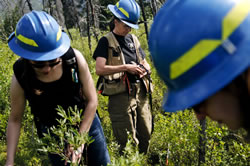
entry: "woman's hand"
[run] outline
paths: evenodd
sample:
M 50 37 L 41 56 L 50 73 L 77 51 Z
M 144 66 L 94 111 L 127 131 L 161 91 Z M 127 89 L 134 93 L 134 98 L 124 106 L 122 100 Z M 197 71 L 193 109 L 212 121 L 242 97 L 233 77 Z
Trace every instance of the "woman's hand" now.
M 73 163 L 77 163 L 79 164 L 81 160 L 82 154 L 84 148 L 84 144 L 82 144 L 82 146 L 78 148 L 76 149 L 78 150 L 74 150 L 72 146 L 70 145 L 68 145 L 66 153 L 66 156 L 70 159 L 71 159 L 72 164 Z M 67 161 L 65 161 L 65 165 L 67 165 Z
M 138 65 L 134 63 L 135 64 L 126 64 L 126 66 L 127 72 L 128 72 L 134 75 L 140 75 L 138 76 L 144 75 L 146 71 L 144 71 L 146 70 L 142 68 Z

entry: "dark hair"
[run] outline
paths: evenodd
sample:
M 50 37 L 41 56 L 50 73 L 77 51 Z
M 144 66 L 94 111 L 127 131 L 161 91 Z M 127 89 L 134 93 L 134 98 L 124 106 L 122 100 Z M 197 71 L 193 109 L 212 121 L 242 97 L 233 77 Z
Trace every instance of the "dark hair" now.
M 24 65 L 24 70 L 21 76 L 21 78 L 23 81 L 23 87 L 26 91 L 26 94 L 24 95 L 30 94 L 32 93 L 32 89 L 34 88 L 31 88 L 33 84 L 32 84 L 34 80 L 35 73 L 29 62 L 29 60 L 24 58 L 20 58 L 21 62 L 22 60 Z
M 117 20 L 119 23 L 121 20 L 115 16 L 113 16 L 109 24 L 110 31 L 112 32 L 115 27 L 115 25 L 114 21 Z

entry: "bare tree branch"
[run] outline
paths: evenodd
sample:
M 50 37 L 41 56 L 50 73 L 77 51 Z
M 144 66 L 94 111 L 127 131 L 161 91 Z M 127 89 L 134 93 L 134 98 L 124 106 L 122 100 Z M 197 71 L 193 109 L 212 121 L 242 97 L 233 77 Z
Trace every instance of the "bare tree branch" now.
M 26 0 L 25 3 L 27 3 L 30 11 L 32 11 L 33 10 L 32 5 L 30 2 L 30 0 Z
M 98 34 L 96 32 L 96 26 L 95 15 L 94 8 L 92 2 L 92 0 L 88 0 L 91 11 L 91 13 L 93 25 L 94 29 L 93 27 L 93 32 L 97 42 L 98 42 Z

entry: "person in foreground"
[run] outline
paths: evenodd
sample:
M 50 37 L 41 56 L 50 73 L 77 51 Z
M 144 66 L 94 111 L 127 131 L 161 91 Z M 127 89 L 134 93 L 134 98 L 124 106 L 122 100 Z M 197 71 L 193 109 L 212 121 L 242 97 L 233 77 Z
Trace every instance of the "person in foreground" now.
M 148 150 L 150 137 L 152 130 L 152 117 L 149 105 L 149 100 L 146 93 L 150 91 L 150 81 L 149 77 L 150 71 L 150 67 L 146 60 L 145 54 L 141 47 L 136 35 L 130 34 L 131 28 L 139 29 L 137 22 L 140 16 L 140 9 L 138 4 L 133 0 L 121 0 L 115 5 L 108 5 L 109 10 L 114 14 L 114 16 L 111 22 L 110 27 L 111 32 L 101 38 L 94 53 L 93 57 L 96 61 L 96 74 L 100 76 L 97 84 L 97 88 L 101 94 L 109 96 L 109 100 L 108 109 L 112 125 L 114 135 L 120 146 L 120 152 L 122 153 L 128 139 L 128 135 L 127 132 L 130 132 L 135 142 L 139 147 L 139 151 L 146 154 Z
M 249 119 L 250 107 L 250 30 L 250 13 L 250 0 L 221 0 L 199 1 L 195 0 L 179 1 L 169 0 L 158 13 L 154 20 L 150 33 L 149 46 L 153 61 L 159 75 L 164 81 L 169 89 L 166 95 L 163 106 L 166 111 L 173 112 L 190 108 L 193 108 L 199 120 L 203 119 L 207 116 L 216 121 L 227 125 L 230 129 L 235 130 L 243 127 L 249 135 L 245 139 L 249 141 L 250 123 Z
M 19 138 L 22 118 L 26 104 L 27 99 L 33 115 L 39 138 L 43 137 L 43 133 L 46 133 L 49 128 L 58 124 L 57 120 L 60 116 L 58 115 L 56 110 L 59 104 L 66 112 L 69 107 L 83 109 L 83 117 L 79 128 L 79 132 L 89 132 L 89 136 L 93 136 L 94 142 L 89 145 L 87 152 L 88 164 L 96 166 L 105 165 L 110 162 L 110 160 L 103 132 L 98 116 L 96 115 L 97 101 L 97 96 L 95 87 L 86 61 L 83 56 L 78 50 L 74 49 L 70 46 L 70 40 L 67 34 L 63 32 L 54 18 L 45 12 L 41 11 L 33 11 L 24 15 L 17 24 L 15 32 L 10 35 L 8 43 L 11 50 L 20 57 L 13 66 L 14 74 L 12 78 L 10 94 L 11 94 L 11 111 L 8 123 L 7 132 L 7 157 L 6 166 L 13 166 L 15 154 Z M 80 146 L 76 152 L 67 146 L 65 154 L 71 157 L 73 162 L 79 162 L 81 158 L 84 145 Z M 53 165 L 57 166 L 67 164 L 58 155 L 52 154 L 48 154 Z

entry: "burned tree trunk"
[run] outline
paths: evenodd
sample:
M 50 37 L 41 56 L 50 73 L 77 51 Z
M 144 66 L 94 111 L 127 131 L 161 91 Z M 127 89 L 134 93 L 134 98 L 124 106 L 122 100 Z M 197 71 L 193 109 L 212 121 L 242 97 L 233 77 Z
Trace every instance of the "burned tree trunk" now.
M 204 119 L 205 120 L 200 120 L 200 124 L 201 128 L 199 135 L 200 133 L 199 140 L 199 159 L 198 164 L 199 166 L 205 163 L 205 159 L 206 147 L 205 149 L 206 145 L 205 147 L 206 139 L 206 131 L 205 133 L 206 127 L 206 120 Z
M 148 41 L 148 32 L 147 19 L 145 14 L 144 3 L 143 5 L 143 0 L 140 0 L 140 4 L 141 6 L 143 19 L 145 30 L 146 36 Z
M 76 11 L 76 6 L 74 2 L 74 0 L 72 0 L 73 7 L 76 18 L 77 22 L 76 24 L 77 24 L 81 37 L 83 32 L 81 27 L 80 25 L 80 22 L 77 10 Z
M 98 43 L 98 34 L 96 32 L 96 23 L 95 14 L 94 7 L 92 1 L 93 0 L 88 0 L 91 11 L 91 13 L 93 25 L 94 29 L 93 27 L 93 32 L 96 40 Z
M 89 2 L 86 3 L 87 15 L 87 29 L 88 41 L 90 52 L 92 53 L 91 37 L 90 30 L 90 26 L 89 11 Z
M 59 24 L 63 27 L 65 26 L 65 21 L 63 13 L 64 13 L 63 10 L 63 6 L 61 0 L 57 0 L 55 1 L 56 7 L 56 11 Z

